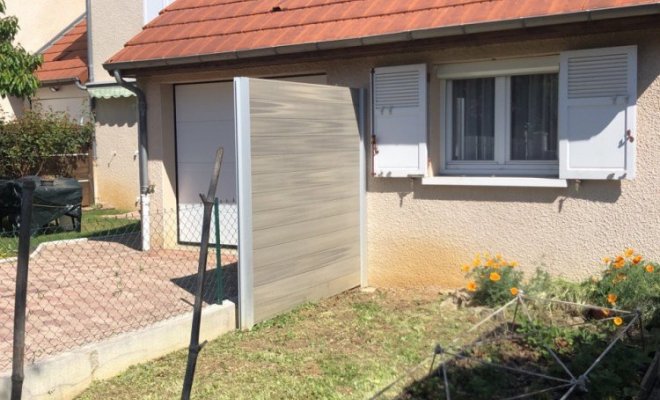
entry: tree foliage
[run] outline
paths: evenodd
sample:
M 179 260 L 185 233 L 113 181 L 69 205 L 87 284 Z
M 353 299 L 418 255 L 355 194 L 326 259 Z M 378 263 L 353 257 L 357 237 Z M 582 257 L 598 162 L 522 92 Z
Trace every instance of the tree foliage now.
M 18 19 L 14 16 L 5 16 L 6 5 L 4 0 L 0 0 L 0 96 L 29 97 L 34 95 L 39 86 L 39 81 L 34 72 L 42 65 L 42 56 L 31 54 L 21 46 L 12 44 L 19 29 Z

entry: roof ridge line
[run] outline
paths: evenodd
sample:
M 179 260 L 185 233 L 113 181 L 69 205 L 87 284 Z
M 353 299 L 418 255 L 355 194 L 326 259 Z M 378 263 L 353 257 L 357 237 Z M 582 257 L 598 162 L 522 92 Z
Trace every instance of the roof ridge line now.
M 193 23 L 228 20 L 261 15 L 270 14 L 272 11 L 266 11 L 249 14 L 235 15 L 234 16 L 219 18 L 211 18 L 202 20 L 186 22 L 174 23 L 153 26 L 148 25 L 143 28 L 149 28 L 149 29 L 174 26 L 179 25 L 184 25 Z M 491 2 L 504 0 L 475 0 L 458 3 L 459 0 L 454 0 L 456 3 L 438 6 L 422 8 L 412 11 L 402 11 L 394 14 L 409 12 L 424 11 L 422 10 L 449 8 L 458 6 L 469 5 L 475 3 Z M 346 3 L 357 2 L 364 2 L 370 0 L 339 0 L 332 3 L 326 4 L 319 4 L 308 6 L 300 6 L 293 8 L 286 8 L 282 11 L 296 11 L 324 7 L 330 7 Z M 380 16 L 380 15 L 378 15 L 363 17 L 361 18 L 368 18 Z M 214 7 L 218 5 L 212 6 L 203 6 L 206 7 Z M 170 12 L 174 12 L 178 10 L 171 10 Z M 179 11 L 188 9 L 178 9 Z M 259 1 L 257 0 L 248 0 L 251 1 Z M 196 7 L 200 9 L 204 7 Z
M 293 28 L 304 26 L 309 26 L 344 21 L 348 19 L 333 19 L 331 20 L 320 21 L 303 24 L 296 24 L 276 27 L 272 27 L 248 30 L 237 31 L 223 34 L 193 36 L 184 38 L 163 40 L 137 43 L 131 43 L 133 39 L 125 44 L 126 47 L 169 42 L 174 42 L 195 39 L 199 39 L 211 37 L 218 37 L 272 30 L 278 29 Z M 463 3 L 423 8 L 392 13 L 384 13 L 358 17 L 349 20 L 356 20 L 379 17 L 397 15 L 443 9 L 447 8 L 484 3 L 507 1 L 505 0 L 471 0 Z M 216 21 L 222 19 L 208 19 L 200 22 Z M 174 26 L 179 24 L 173 24 L 171 25 L 162 25 L 165 27 Z M 262 13 L 249 15 L 262 15 Z M 343 3 L 333 3 L 332 5 L 337 4 Z
M 252 16 L 264 15 L 272 13 L 272 11 L 264 11 L 248 14 L 235 15 L 221 18 L 212 18 L 207 20 L 175 23 L 159 25 L 151 25 L 157 21 L 155 20 L 151 22 L 143 28 L 143 30 L 164 27 L 169 27 L 179 25 L 184 25 L 192 23 L 212 21 L 216 21 L 229 20 Z M 328 7 L 340 4 L 355 2 L 363 2 L 369 0 L 339 0 L 328 4 L 319 4 L 308 6 L 300 6 L 292 8 L 286 8 L 282 11 L 295 11 L 303 9 L 309 9 L 321 7 Z M 164 13 L 173 13 L 179 11 L 181 11 L 204 8 L 216 7 L 221 6 L 217 4 L 215 5 L 210 5 L 187 8 L 183 8 L 174 10 L 164 10 Z M 240 2 L 236 2 L 234 3 L 227 3 L 230 4 L 236 4 Z M 246 0 L 249 1 L 260 1 L 258 0 Z
M 194 6 L 183 8 L 169 9 L 169 6 L 168 6 L 161 10 L 156 18 L 145 25 L 142 29 L 151 28 L 151 26 L 160 15 L 179 11 L 192 10 L 228 5 L 251 2 L 256 1 L 261 1 L 259 0 L 236 0 L 225 3 L 219 4 L 210 4 L 198 6 Z

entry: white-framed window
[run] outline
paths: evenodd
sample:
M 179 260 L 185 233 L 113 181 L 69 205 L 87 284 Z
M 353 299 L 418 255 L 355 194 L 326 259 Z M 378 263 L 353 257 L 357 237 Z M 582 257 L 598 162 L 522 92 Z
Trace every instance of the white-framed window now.
M 426 76 L 427 64 L 375 68 L 372 80 L 372 147 L 374 176 L 386 178 L 423 177 L 423 184 L 518 185 L 566 185 L 567 179 L 619 180 L 636 178 L 636 158 L 637 45 L 617 47 L 571 50 L 554 55 L 516 59 L 441 65 L 436 67 L 440 92 L 428 92 Z M 433 176 L 427 165 L 428 120 L 440 121 L 440 176 Z M 438 96 L 441 108 L 427 113 L 428 96 Z
M 558 158 L 559 56 L 512 60 L 506 60 L 464 64 L 447 65 L 437 68 L 440 80 L 440 121 L 442 141 L 443 174 L 486 175 L 557 176 L 559 169 Z

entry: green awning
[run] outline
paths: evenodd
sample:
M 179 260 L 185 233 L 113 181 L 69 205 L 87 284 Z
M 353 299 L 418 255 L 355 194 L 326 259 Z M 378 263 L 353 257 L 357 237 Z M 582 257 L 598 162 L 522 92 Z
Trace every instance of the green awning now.
M 100 87 L 88 87 L 88 92 L 91 98 L 101 98 L 108 99 L 113 98 L 130 97 L 134 96 L 134 93 L 122 87 L 118 86 L 104 86 Z

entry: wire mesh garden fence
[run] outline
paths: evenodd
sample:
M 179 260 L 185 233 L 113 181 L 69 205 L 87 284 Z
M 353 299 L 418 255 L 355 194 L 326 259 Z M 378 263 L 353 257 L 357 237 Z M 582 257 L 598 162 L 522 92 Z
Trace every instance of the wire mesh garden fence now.
M 497 310 L 483 309 L 482 319 L 454 341 L 437 344 L 434 350 L 430 349 L 428 357 L 401 375 L 374 396 L 373 400 L 397 399 L 498 400 L 537 399 L 541 400 L 646 398 L 649 389 L 643 385 L 649 374 L 651 348 L 647 337 L 641 311 L 629 311 L 558 300 L 530 297 L 520 292 L 508 303 Z
M 80 222 L 66 216 L 46 225 L 31 230 L 26 325 L 26 363 L 34 362 L 48 356 L 124 333 L 134 331 L 164 320 L 191 312 L 194 299 L 198 264 L 202 206 L 190 205 L 178 209 L 150 212 L 148 225 L 142 223 L 139 212 L 122 213 L 115 210 L 83 210 Z M 224 299 L 234 300 L 237 295 L 238 242 L 238 217 L 234 200 L 217 202 L 217 225 L 213 223 L 205 278 L 204 305 L 220 304 Z M 9 369 L 11 362 L 18 240 L 17 227 L 6 217 L 0 232 L 0 372 Z M 148 226 L 149 245 L 145 247 L 143 226 Z M 217 239 L 215 226 L 219 226 Z

